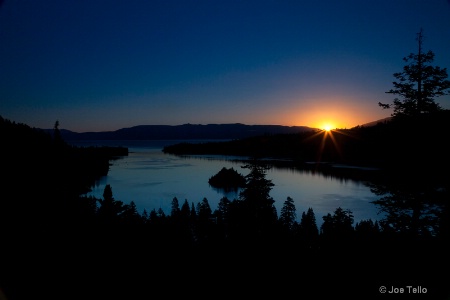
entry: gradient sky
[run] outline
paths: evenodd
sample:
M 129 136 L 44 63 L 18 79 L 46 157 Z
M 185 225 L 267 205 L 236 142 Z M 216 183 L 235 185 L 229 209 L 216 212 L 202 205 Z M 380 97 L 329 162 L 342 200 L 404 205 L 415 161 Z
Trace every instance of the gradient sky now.
M 364 0 L 258 1 L 216 0 L 203 1 L 73 0 L 0 0 L 0 117 L 40 128 L 52 128 L 57 119 L 61 127 L 78 132 L 114 130 L 137 125 L 164 124 L 168 125 L 226 123 L 300 125 L 320 127 L 328 121 L 336 128 L 349 128 L 389 116 L 391 112 L 380 108 L 378 102 L 391 103 L 394 97 L 386 92 L 392 87 L 393 73 L 401 71 L 404 65 L 403 57 L 417 50 L 416 32 L 424 28 L 424 49 L 435 52 L 435 65 L 450 69 L 450 0 Z M 450 97 L 446 96 L 435 99 L 442 107 L 450 109 Z

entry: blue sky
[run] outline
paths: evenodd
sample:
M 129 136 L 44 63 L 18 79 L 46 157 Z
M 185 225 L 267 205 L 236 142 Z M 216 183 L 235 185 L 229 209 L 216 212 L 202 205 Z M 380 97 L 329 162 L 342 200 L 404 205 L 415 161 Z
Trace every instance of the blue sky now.
M 67 0 L 4 0 L 0 6 L 0 116 L 35 127 L 51 128 L 57 119 L 61 127 L 76 131 L 101 131 L 146 124 L 163 124 L 167 125 L 225 123 L 301 125 L 317 127 L 328 121 L 338 128 L 348 128 L 389 116 L 390 112 L 377 107 L 379 101 L 389 103 L 394 98 L 385 92 L 392 88 L 393 73 L 401 71 L 404 64 L 403 57 L 417 50 L 416 33 L 423 27 L 425 50 L 432 50 L 436 55 L 434 65 L 450 68 L 450 2 L 446 0 L 426 0 L 260 1 L 214 0 L 207 1 Z M 450 108 L 450 98 L 446 96 L 435 99 L 445 108 Z

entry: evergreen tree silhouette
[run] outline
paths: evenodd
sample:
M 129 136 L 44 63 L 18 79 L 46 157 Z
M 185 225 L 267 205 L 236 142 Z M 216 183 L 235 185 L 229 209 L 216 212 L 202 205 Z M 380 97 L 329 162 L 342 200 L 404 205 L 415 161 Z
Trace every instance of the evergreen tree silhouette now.
M 387 92 L 401 97 L 401 99 L 397 98 L 393 99 L 393 105 L 389 104 L 384 104 L 379 102 L 379 106 L 385 109 L 394 108 L 392 116 L 396 118 L 404 116 L 416 116 L 425 113 L 430 113 L 435 112 L 441 109 L 440 105 L 436 103 L 434 98 L 449 94 L 450 86 L 450 82 L 447 78 L 447 69 L 431 65 L 434 59 L 435 55 L 432 51 L 424 52 L 422 48 L 423 40 L 423 30 L 421 29 L 417 34 L 418 50 L 416 54 L 412 53 L 407 56 L 403 59 L 408 64 L 403 67 L 403 72 L 393 73 L 397 81 L 393 82 L 394 88 Z
M 149 214 L 148 223 L 156 223 L 158 220 L 158 215 L 155 208 L 153 208 L 150 212 Z
M 354 219 L 353 214 L 349 209 L 345 210 L 339 207 L 334 211 L 333 216 L 329 213 L 323 217 L 323 222 L 320 229 L 320 235 L 322 240 L 327 247 L 331 247 L 336 249 L 341 248 L 346 248 L 351 246 L 354 230 L 353 225 Z
M 186 198 L 181 207 L 178 220 L 180 235 L 181 240 L 185 244 L 192 244 L 195 239 L 195 232 L 194 221 L 191 219 L 189 203 L 188 202 Z
M 180 218 L 183 225 L 184 226 L 192 226 L 192 222 L 190 214 L 190 207 L 188 202 L 186 198 L 182 205 L 180 211 Z
M 107 184 L 104 189 L 103 195 L 103 199 L 98 199 L 100 206 L 98 209 L 98 213 L 100 220 L 108 225 L 116 225 L 120 220 L 121 215 L 125 210 L 125 208 L 122 201 L 116 200 L 114 199 L 111 186 Z
M 144 224 L 144 217 L 140 215 L 137 209 L 137 207 L 134 201 L 130 201 L 130 203 L 126 205 L 123 205 L 123 212 L 121 213 L 121 217 L 123 220 L 127 225 L 136 227 L 141 225 Z
M 160 208 L 162 207 L 158 208 L 157 213 L 158 218 L 163 219 L 163 221 L 166 217 L 166 215 L 162 208 Z
M 286 229 L 290 231 L 293 230 L 296 220 L 297 215 L 296 214 L 296 208 L 294 202 L 292 198 L 288 196 L 284 203 L 283 204 L 280 214 L 280 216 L 279 220 L 282 226 L 286 228 Z
M 375 194 L 382 197 L 372 202 L 385 214 L 383 221 L 384 226 L 389 228 L 396 232 L 416 237 L 421 236 L 434 235 L 438 232 L 439 218 L 446 202 L 445 198 L 448 196 L 448 191 L 440 189 L 436 187 L 436 183 L 430 182 L 417 176 L 413 178 L 408 177 L 385 183 L 370 183 L 371 191 Z
M 314 214 L 313 208 L 309 207 L 306 213 L 302 212 L 300 223 L 298 227 L 298 235 L 300 239 L 302 245 L 308 249 L 314 249 L 317 247 L 319 232 L 316 221 L 315 212 Z
M 274 205 L 274 199 L 270 196 L 270 192 L 274 184 L 266 178 L 266 172 L 269 168 L 268 166 L 261 164 L 254 160 L 253 162 L 242 167 L 250 170 L 249 174 L 245 176 L 246 178 L 246 184 L 244 189 L 240 192 L 238 205 L 238 209 L 243 211 L 239 213 L 244 219 L 240 219 L 241 225 L 244 233 L 248 233 L 249 241 L 253 239 L 262 241 L 270 239 L 274 232 L 278 218 L 276 209 Z
M 179 217 L 180 211 L 179 202 L 176 196 L 172 199 L 171 206 L 171 212 L 170 216 L 174 219 L 177 219 Z
M 217 223 L 219 237 L 221 240 L 225 240 L 228 239 L 230 227 L 229 229 L 230 215 L 230 209 L 231 201 L 226 197 L 222 197 L 219 202 L 218 205 L 217 209 L 214 211 L 213 215 L 215 218 Z
M 213 221 L 212 210 L 207 199 L 208 198 L 203 198 L 202 201 L 197 204 L 197 224 L 196 228 L 197 236 L 200 242 L 204 242 L 208 241 L 212 238 L 213 228 L 215 224 Z
M 190 217 L 193 223 L 194 221 L 194 224 L 197 220 L 197 214 L 195 206 L 193 202 L 191 203 L 190 216 Z

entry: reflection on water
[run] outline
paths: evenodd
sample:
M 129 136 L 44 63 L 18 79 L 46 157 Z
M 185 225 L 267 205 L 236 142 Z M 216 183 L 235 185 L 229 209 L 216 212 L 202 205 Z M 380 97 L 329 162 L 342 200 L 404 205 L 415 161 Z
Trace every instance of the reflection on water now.
M 238 161 L 236 157 L 212 156 L 183 157 L 165 154 L 161 150 L 164 145 L 171 144 L 179 141 L 102 141 L 100 145 L 124 146 L 129 148 L 129 156 L 113 161 L 107 176 L 98 181 L 89 194 L 101 199 L 106 183 L 111 185 L 115 199 L 128 203 L 134 201 L 139 211 L 162 208 L 166 214 L 170 214 L 172 199 L 176 196 L 181 206 L 185 200 L 195 205 L 206 197 L 212 209 L 216 209 L 221 198 L 225 196 L 231 200 L 238 197 L 240 191 L 225 191 L 211 187 L 208 182 L 209 178 L 214 175 L 224 167 L 228 168 L 232 167 L 243 175 L 247 175 L 248 170 L 240 167 L 246 163 Z M 322 224 L 322 217 L 328 213 L 332 214 L 338 206 L 352 211 L 356 222 L 366 219 L 378 220 L 377 209 L 370 201 L 378 199 L 364 183 L 353 180 L 340 178 L 333 176 L 325 176 L 316 172 L 287 168 L 273 167 L 267 173 L 267 179 L 271 180 L 274 184 L 271 195 L 275 201 L 275 206 L 279 214 L 285 200 L 289 197 L 293 198 L 297 211 L 297 217 L 300 221 L 302 212 L 312 207 L 316 215 L 317 225 Z M 78 145 L 93 145 L 89 144 L 76 143 Z

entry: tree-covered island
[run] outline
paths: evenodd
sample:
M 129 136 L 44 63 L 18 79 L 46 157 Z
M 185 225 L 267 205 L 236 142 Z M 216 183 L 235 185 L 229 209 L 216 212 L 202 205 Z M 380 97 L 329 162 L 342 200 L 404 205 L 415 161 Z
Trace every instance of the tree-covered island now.
M 214 187 L 226 190 L 236 190 L 245 187 L 245 177 L 234 169 L 233 167 L 229 168 L 223 167 L 218 173 L 210 177 L 208 181 L 209 184 Z

